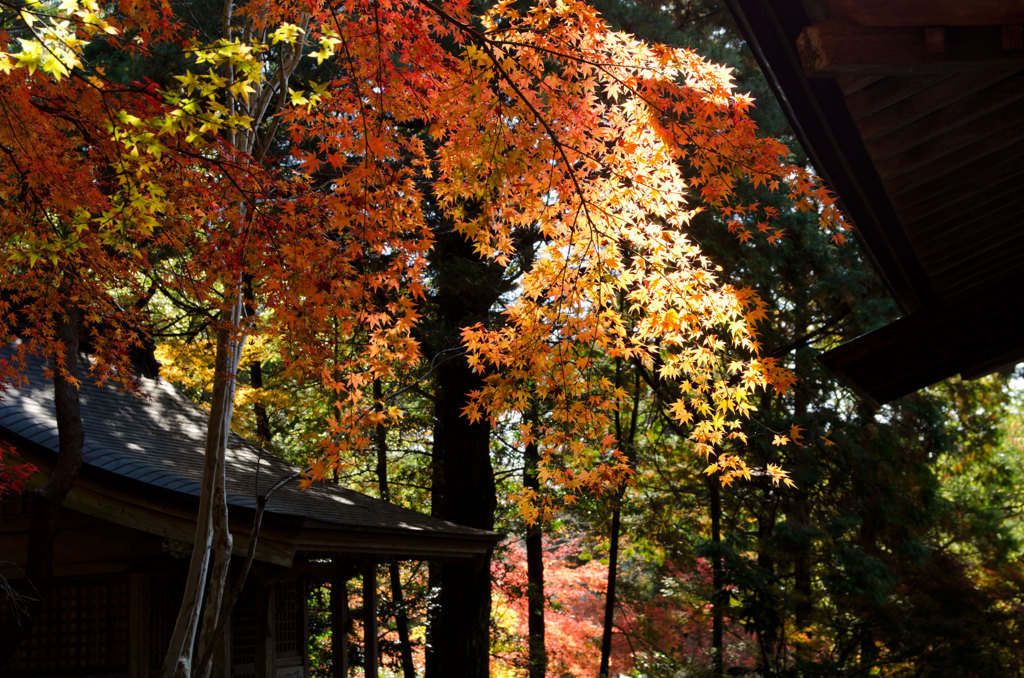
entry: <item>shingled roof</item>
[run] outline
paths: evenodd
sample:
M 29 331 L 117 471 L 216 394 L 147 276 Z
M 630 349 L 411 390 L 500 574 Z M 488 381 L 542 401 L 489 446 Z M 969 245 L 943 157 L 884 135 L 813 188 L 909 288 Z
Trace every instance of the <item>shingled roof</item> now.
M 139 377 L 139 387 L 145 398 L 130 394 L 110 383 L 101 387 L 85 380 L 79 390 L 85 435 L 81 484 L 91 497 L 88 504 L 103 504 L 104 498 L 136 507 L 150 514 L 194 516 L 201 487 L 207 414 L 162 379 Z M 295 479 L 271 495 L 266 511 L 267 539 L 286 554 L 303 551 L 326 555 L 351 553 L 385 557 L 431 558 L 435 557 L 464 558 L 485 555 L 500 536 L 493 532 L 461 526 L 397 506 L 337 485 L 318 483 L 303 491 Z M 3 392 L 0 402 L 0 435 L 12 442 L 28 457 L 45 467 L 56 455 L 58 440 L 51 380 L 46 378 L 41 360 L 30 363 L 26 385 Z M 279 481 L 295 474 L 300 469 L 258 448 L 232 432 L 227 451 L 227 492 L 232 516 L 250 517 L 257 507 L 257 498 Z M 121 516 L 125 511 L 112 511 L 107 500 L 104 518 Z M 131 527 L 146 526 L 146 520 L 128 518 Z M 154 525 L 153 531 L 168 530 L 167 526 Z

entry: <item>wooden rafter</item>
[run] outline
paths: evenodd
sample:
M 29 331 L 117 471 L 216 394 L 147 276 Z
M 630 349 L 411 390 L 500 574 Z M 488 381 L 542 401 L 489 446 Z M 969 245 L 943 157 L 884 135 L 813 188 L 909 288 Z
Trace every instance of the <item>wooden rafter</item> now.
M 805 27 L 796 44 L 806 73 L 810 77 L 834 77 L 846 75 L 899 75 L 907 72 L 928 73 L 961 72 L 995 69 L 1004 70 L 1024 67 L 1024 50 L 1004 49 L 1004 34 L 999 26 L 971 27 L 945 30 L 940 50 L 936 51 L 935 41 L 927 41 L 925 27 L 871 27 L 833 18 Z
M 995 26 L 1024 23 L 1024 0 L 900 0 L 896 2 L 889 0 L 828 0 L 827 5 L 833 17 L 840 17 L 867 26 L 884 27 Z

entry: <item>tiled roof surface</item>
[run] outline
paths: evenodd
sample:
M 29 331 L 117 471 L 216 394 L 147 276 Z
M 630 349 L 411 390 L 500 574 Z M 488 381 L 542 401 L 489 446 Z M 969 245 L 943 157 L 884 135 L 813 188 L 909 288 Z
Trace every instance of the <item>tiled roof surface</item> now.
M 83 380 L 79 394 L 85 431 L 83 463 L 141 483 L 198 497 L 201 487 L 207 414 L 163 380 L 141 377 L 138 385 L 145 398 L 126 393 L 115 385 L 99 386 Z M 349 530 L 396 534 L 427 535 L 489 541 L 496 534 L 455 524 L 402 508 L 336 485 L 316 484 L 303 492 L 295 480 L 277 491 L 268 502 L 267 513 L 301 521 L 307 519 Z M 30 363 L 27 386 L 0 392 L 0 427 L 56 453 L 58 441 L 51 380 L 46 378 L 39 360 Z M 294 466 L 259 449 L 232 432 L 227 451 L 227 484 L 229 506 L 256 509 L 256 498 L 274 484 L 299 470 Z

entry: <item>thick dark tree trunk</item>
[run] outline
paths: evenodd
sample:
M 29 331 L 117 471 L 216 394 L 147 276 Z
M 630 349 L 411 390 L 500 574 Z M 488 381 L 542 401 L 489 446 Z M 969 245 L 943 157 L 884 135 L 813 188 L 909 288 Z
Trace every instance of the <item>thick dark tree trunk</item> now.
M 812 573 L 812 564 L 809 540 L 802 537 L 794 555 L 794 596 L 795 604 L 794 609 L 796 626 L 801 629 L 808 624 L 813 612 Z M 805 496 L 801 495 L 797 498 L 792 520 L 803 531 L 807 530 L 810 519 L 807 509 Z
M 770 594 L 759 594 L 761 598 L 757 614 L 757 636 L 761 665 L 767 676 L 771 674 L 771 670 L 776 664 L 776 653 L 779 640 L 779 616 L 777 612 L 777 601 L 770 599 Z M 770 542 L 774 528 L 774 510 L 768 510 L 763 514 L 758 516 L 757 531 L 757 543 L 758 547 L 757 564 L 762 576 L 767 580 L 775 577 L 775 563 Z
M 468 400 L 467 393 L 482 387 L 481 377 L 473 374 L 463 357 L 444 363 L 438 371 L 438 387 L 434 444 L 435 464 L 439 465 L 443 484 L 439 505 L 434 507 L 433 514 L 443 519 L 477 528 L 492 529 L 495 504 L 495 487 L 489 452 L 489 427 L 486 422 L 470 423 L 461 413 Z M 491 581 L 489 568 L 484 564 L 473 565 L 442 563 L 437 566 L 437 583 L 439 587 L 432 610 L 430 645 L 432 650 L 428 664 L 428 678 L 458 676 L 466 678 L 488 677 L 489 651 L 490 595 Z
M 475 528 L 492 529 L 496 504 L 494 478 L 489 449 L 490 427 L 487 421 L 470 422 L 462 413 L 473 391 L 483 388 L 484 378 L 470 368 L 461 343 L 460 329 L 487 320 L 490 309 L 502 293 L 501 270 L 480 261 L 462 235 L 441 228 L 431 256 L 436 285 L 437 333 L 429 338 L 429 348 L 436 357 L 433 462 L 432 515 Z M 473 565 L 444 563 L 431 567 L 432 597 L 428 631 L 427 678 L 481 678 L 489 675 L 490 574 L 487 563 Z
M 526 528 L 525 542 L 527 565 L 528 641 L 528 656 L 529 678 L 547 678 L 547 660 L 545 640 L 545 620 L 544 616 L 546 603 L 544 588 L 543 533 L 542 525 L 538 522 Z M 525 447 L 523 484 L 527 488 L 539 492 L 540 486 L 537 474 L 539 454 L 536 444 L 531 443 Z
M 262 445 L 268 445 L 271 439 L 271 433 L 269 415 L 266 406 L 258 399 L 254 405 L 254 414 L 256 426 L 256 435 L 257 441 Z M 264 383 L 261 363 L 257 360 L 249 363 L 250 386 L 259 393 L 262 390 Z
M 4 617 L 0 621 L 0 667 L 7 666 L 20 645 L 30 635 L 32 623 L 47 597 L 53 574 L 53 550 L 57 521 L 62 503 L 73 485 L 82 462 L 84 435 L 77 382 L 79 378 L 79 335 L 80 311 L 71 305 L 57 321 L 58 350 L 63 353 L 65 370 L 54 369 L 54 400 L 59 439 L 57 460 L 48 480 L 34 495 L 24 590 L 16 593 L 23 596 L 19 601 L 9 600 L 0 605 Z

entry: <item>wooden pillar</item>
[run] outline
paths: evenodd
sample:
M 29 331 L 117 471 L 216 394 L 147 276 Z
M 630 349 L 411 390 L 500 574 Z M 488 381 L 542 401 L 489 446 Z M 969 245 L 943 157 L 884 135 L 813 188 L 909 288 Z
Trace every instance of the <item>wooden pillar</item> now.
M 349 611 L 347 589 L 347 578 L 341 575 L 336 575 L 331 582 L 330 606 L 331 616 L 333 678 L 348 678 L 347 628 Z
M 365 567 L 363 574 L 364 650 L 364 678 L 378 678 L 378 669 L 379 661 L 377 616 L 376 581 L 376 563 L 369 563 Z

